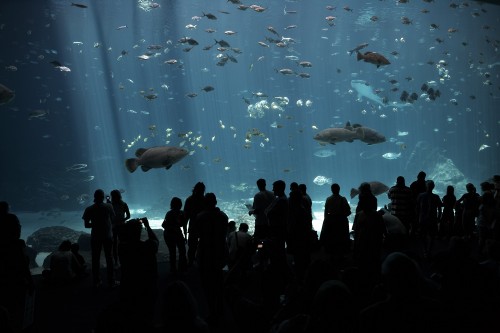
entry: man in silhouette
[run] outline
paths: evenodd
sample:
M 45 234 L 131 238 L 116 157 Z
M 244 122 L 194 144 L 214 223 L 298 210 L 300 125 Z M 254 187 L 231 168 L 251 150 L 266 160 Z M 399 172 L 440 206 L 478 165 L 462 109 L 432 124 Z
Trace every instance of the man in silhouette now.
M 103 189 L 97 189 L 94 194 L 94 204 L 86 208 L 82 217 L 85 228 L 91 228 L 91 245 L 92 267 L 93 282 L 95 287 L 100 287 L 102 284 L 100 276 L 100 258 L 102 249 L 104 248 L 107 270 L 107 281 L 109 287 L 113 287 L 117 284 L 114 279 L 114 272 L 112 252 L 113 239 L 112 226 L 112 221 L 115 216 L 112 205 L 104 202 L 105 196 Z
M 266 208 L 272 203 L 275 197 L 273 192 L 266 190 L 266 181 L 262 178 L 257 180 L 257 186 L 259 191 L 254 197 L 252 209 L 249 211 L 249 215 L 255 215 L 255 226 L 254 237 L 256 241 L 264 240 L 268 235 L 268 230 L 269 226 L 267 217 L 265 213 Z

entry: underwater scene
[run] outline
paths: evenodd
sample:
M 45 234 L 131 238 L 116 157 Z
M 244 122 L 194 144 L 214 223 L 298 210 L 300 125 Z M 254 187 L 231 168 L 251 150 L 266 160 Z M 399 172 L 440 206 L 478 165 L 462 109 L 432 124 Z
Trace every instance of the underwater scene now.
M 95 189 L 120 190 L 134 217 L 147 216 L 160 224 L 173 196 L 186 200 L 196 182 L 203 181 L 207 191 L 217 194 L 218 205 L 236 222 L 253 222 L 245 204 L 251 204 L 259 177 L 267 180 L 269 190 L 276 179 L 306 184 L 318 222 L 332 183 L 338 183 L 352 206 L 358 202 L 349 192 L 365 181 L 377 181 L 391 188 L 399 175 L 405 177 L 408 186 L 422 169 L 436 184 L 436 193 L 443 196 L 447 185 L 453 185 L 459 197 L 469 181 L 477 186 L 500 171 L 499 54 L 500 5 L 487 1 L 387 0 L 356 1 L 262 0 L 255 2 L 232 0 L 82 0 L 77 3 L 64 0 L 3 0 L 0 4 L 0 138 L 2 153 L 0 199 L 8 202 L 23 224 L 23 238 L 41 226 L 60 225 L 83 229 L 82 212 L 92 202 Z M 377 196 L 379 206 L 389 203 L 386 193 Z

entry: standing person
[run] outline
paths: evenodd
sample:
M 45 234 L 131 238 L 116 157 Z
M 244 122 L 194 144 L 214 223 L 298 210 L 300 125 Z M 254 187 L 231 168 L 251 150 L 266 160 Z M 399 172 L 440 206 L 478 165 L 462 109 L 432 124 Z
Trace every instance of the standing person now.
M 494 187 L 494 191 L 493 191 L 495 202 L 495 211 L 494 215 L 493 232 L 493 238 L 498 241 L 500 241 L 500 175 L 494 175 L 492 181 L 493 179 Z
M 405 178 L 398 175 L 395 186 L 391 187 L 388 192 L 388 197 L 391 201 L 390 206 L 390 213 L 398 218 L 403 224 L 406 228 L 409 233 L 412 222 L 415 218 L 415 203 L 413 199 L 413 194 L 410 188 L 405 185 Z
M 480 200 L 479 212 L 477 220 L 478 232 L 479 239 L 478 240 L 478 252 L 479 256 L 485 256 L 484 250 L 486 243 L 487 239 L 493 238 L 493 226 L 495 210 L 495 201 L 493 192 L 494 188 L 494 185 L 488 182 L 484 182 L 480 184 L 482 194 Z
M 92 267 L 93 282 L 95 287 L 100 287 L 102 283 L 100 276 L 100 258 L 103 247 L 106 259 L 107 277 L 108 286 L 113 288 L 117 284 L 114 278 L 114 272 L 112 252 L 113 241 L 112 226 L 112 220 L 114 219 L 115 215 L 112 204 L 104 203 L 105 195 L 103 189 L 97 189 L 94 194 L 94 204 L 86 208 L 82 217 L 85 228 L 91 228 L 91 245 Z
M 469 239 L 472 237 L 475 226 L 475 219 L 479 214 L 480 196 L 477 192 L 475 187 L 472 183 L 468 183 L 466 186 L 467 193 L 463 194 L 461 198 L 457 200 L 457 204 L 463 204 L 462 219 L 461 218 L 464 237 Z
M 157 285 L 158 274 L 157 259 L 157 254 L 159 245 L 159 241 L 157 237 L 150 227 L 148 219 L 144 218 L 131 220 L 124 224 L 120 233 L 119 253 L 121 265 L 122 278 L 120 286 L 120 297 L 125 306 L 129 308 L 133 307 L 133 312 L 139 318 L 146 318 L 145 322 L 150 323 L 153 319 L 155 306 L 156 296 L 158 292 Z M 147 233 L 148 239 L 144 241 L 141 240 L 143 225 Z
M 340 186 L 336 183 L 331 185 L 332 195 L 327 198 L 325 202 L 324 219 L 320 236 L 320 241 L 326 252 L 328 254 L 334 259 L 345 254 L 350 241 L 349 232 L 349 225 L 348 216 L 351 215 L 351 210 L 346 198 L 340 195 Z
M 252 208 L 249 212 L 249 215 L 255 215 L 255 226 L 254 237 L 257 242 L 262 240 L 268 237 L 268 232 L 269 226 L 267 217 L 265 213 L 266 208 L 272 203 L 275 197 L 273 192 L 266 190 L 266 183 L 265 179 L 257 179 L 257 185 L 259 192 L 255 194 L 253 202 Z
M 26 242 L 20 238 L 21 234 L 21 225 L 16 215 L 9 212 L 9 204 L 3 200 L 0 204 L 0 304 L 0 308 L 7 310 L 10 316 L 9 323 L 15 332 L 21 332 L 25 321 L 29 321 L 25 316 L 25 306 L 28 295 L 33 297 L 34 289 L 34 284 L 29 267 L 29 259 L 26 254 Z
M 130 219 L 130 213 L 128 205 L 122 200 L 122 196 L 119 190 L 111 190 L 111 202 L 115 215 L 115 216 L 112 222 L 113 240 L 113 257 L 116 266 L 119 262 L 118 253 L 118 236 L 120 228 L 122 227 L 126 220 Z
M 173 274 L 178 271 L 185 271 L 187 266 L 186 250 L 185 245 L 185 236 L 187 233 L 187 221 L 183 211 L 182 210 L 182 203 L 181 199 L 177 197 L 172 197 L 170 205 L 170 210 L 166 214 L 162 226 L 164 230 L 163 236 L 169 251 L 170 261 L 170 270 Z M 179 266 L 176 265 L 176 250 L 179 249 Z
M 413 198 L 415 205 L 414 209 L 416 218 L 412 221 L 413 223 L 411 227 L 411 231 L 410 235 L 413 236 L 417 236 L 419 233 L 418 227 L 419 229 L 418 217 L 416 216 L 418 212 L 418 210 L 416 206 L 418 197 L 421 193 L 425 193 L 427 189 L 426 180 L 425 181 L 426 175 L 425 171 L 420 171 L 417 176 L 417 179 L 413 182 L 411 183 L 410 188 L 413 194 Z
M 204 206 L 204 200 L 205 186 L 203 182 L 197 182 L 192 191 L 192 195 L 188 197 L 185 201 L 184 208 L 184 213 L 189 224 L 188 231 L 189 236 L 188 239 L 188 250 L 187 254 L 188 260 L 188 265 L 191 266 L 194 262 L 196 257 L 196 253 L 198 245 L 199 232 L 198 231 L 199 227 L 196 218 L 199 213 L 203 210 Z
M 417 205 L 419 226 L 424 245 L 424 257 L 428 257 L 431 253 L 433 248 L 434 240 L 437 234 L 438 228 L 438 222 L 441 218 L 443 205 L 439 196 L 433 193 L 435 185 L 433 181 L 429 180 L 427 183 L 427 188 L 426 192 L 420 194 L 417 200 Z
M 369 276 L 369 280 L 375 281 L 379 278 L 381 259 L 381 255 L 383 243 L 383 238 L 387 231 L 385 225 L 382 215 L 377 210 L 377 199 L 372 193 L 370 184 L 365 182 L 360 185 L 359 190 L 359 201 L 356 210 L 355 220 L 353 225 L 354 237 L 353 256 L 359 268 Z
M 455 225 L 455 216 L 454 209 L 457 201 L 456 197 L 454 193 L 454 187 L 450 185 L 447 188 L 447 193 L 443 196 L 442 200 L 443 206 L 443 211 L 441 219 L 439 226 L 439 235 L 447 238 L 448 239 L 452 237 L 455 233 L 454 227 Z
M 226 239 L 228 222 L 229 220 L 227 215 L 217 207 L 217 202 L 215 194 L 208 192 L 205 196 L 205 209 L 199 213 L 196 219 L 199 224 L 199 241 L 197 257 L 197 261 L 199 266 L 202 284 L 207 300 L 209 311 L 209 323 L 217 324 L 222 315 L 223 269 L 227 262 L 227 252 Z
M 285 244 L 288 220 L 288 199 L 285 193 L 286 186 L 285 182 L 281 180 L 278 180 L 273 183 L 273 191 L 275 198 L 273 202 L 266 208 L 265 213 L 269 222 L 269 236 L 272 248 L 271 253 L 271 263 L 273 262 L 272 258 L 278 259 L 285 256 Z
M 0 243 L 3 244 L 19 240 L 21 236 L 21 225 L 19 220 L 17 216 L 9 212 L 9 204 L 5 201 L 1 201 L 0 204 Z
M 303 280 L 306 270 L 310 263 L 310 253 L 311 249 L 310 245 L 312 228 L 310 217 L 310 213 L 306 207 L 302 193 L 299 189 L 290 193 L 289 202 L 289 216 L 287 228 L 287 253 L 293 255 L 295 273 L 299 281 Z
M 282 180 L 276 180 L 273 184 L 274 201 L 266 208 L 265 213 L 269 222 L 269 241 L 263 244 L 265 252 L 269 257 L 269 264 L 263 273 L 262 292 L 264 296 L 263 303 L 264 308 L 268 311 L 274 312 L 280 307 L 280 296 L 285 292 L 284 287 L 289 283 L 290 275 L 290 271 L 287 262 L 285 246 L 289 213 L 289 208 L 288 199 L 285 193 L 286 183 Z
M 313 216 L 312 209 L 312 200 L 310 196 L 309 196 L 307 192 L 307 188 L 306 184 L 299 184 L 299 190 L 301 191 L 303 202 L 304 208 L 306 209 L 307 213 L 307 218 L 312 227 Z

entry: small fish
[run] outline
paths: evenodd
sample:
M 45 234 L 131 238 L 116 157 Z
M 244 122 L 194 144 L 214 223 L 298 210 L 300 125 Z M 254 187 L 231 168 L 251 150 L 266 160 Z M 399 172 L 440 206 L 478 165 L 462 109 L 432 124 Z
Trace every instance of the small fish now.
M 214 15 L 210 13 L 207 14 L 203 13 L 202 17 L 207 17 L 207 19 L 212 20 L 217 20 L 217 17 Z
M 227 42 L 223 40 L 216 41 L 218 40 L 214 39 L 215 40 L 215 44 L 219 44 L 222 47 L 226 48 L 230 48 L 230 44 Z
M 282 69 L 278 69 L 280 70 L 276 69 L 275 71 L 280 73 L 284 75 L 291 75 L 296 73 L 293 70 L 286 68 Z
M 214 90 L 215 88 L 211 86 L 206 86 L 201 89 L 202 90 L 206 92 L 209 92 Z
M 479 148 L 478 152 L 479 151 L 481 151 L 485 149 L 490 147 L 490 146 L 486 144 L 482 144 Z
M 66 168 L 66 171 L 76 171 L 81 170 L 87 168 L 88 165 L 83 163 L 77 163 L 79 164 L 74 164 L 71 166 Z
M 117 30 L 120 30 L 128 28 L 127 25 L 121 25 L 123 26 L 119 26 L 115 29 Z
M 352 55 L 352 53 L 357 52 L 366 47 L 370 44 L 366 43 L 363 43 L 361 44 L 360 44 L 353 49 L 348 51 L 349 55 Z
M 81 4 L 77 3 L 71 3 L 71 7 L 72 6 L 80 8 L 88 8 L 88 6 L 86 5 Z
M 400 156 L 401 158 L 401 152 L 397 153 L 391 152 L 387 152 L 389 153 L 385 153 L 381 156 L 385 159 L 391 160 L 398 159 Z

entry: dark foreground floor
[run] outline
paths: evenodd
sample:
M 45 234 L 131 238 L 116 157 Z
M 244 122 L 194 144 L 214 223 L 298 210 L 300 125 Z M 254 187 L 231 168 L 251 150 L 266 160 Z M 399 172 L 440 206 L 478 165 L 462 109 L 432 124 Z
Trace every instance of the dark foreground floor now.
M 106 285 L 96 290 L 92 284 L 92 279 L 90 275 L 71 285 L 63 286 L 52 286 L 43 281 L 41 275 L 34 276 L 36 286 L 34 320 L 34 324 L 28 332 L 44 332 L 88 333 L 93 331 L 99 314 L 108 307 L 117 301 L 119 296 L 119 288 L 108 289 Z M 193 267 L 185 273 L 176 277 L 186 283 L 190 288 L 197 300 L 201 316 L 205 318 L 206 308 L 197 269 Z M 168 262 L 159 262 L 159 295 L 161 295 L 165 288 L 175 278 L 168 271 Z M 234 332 L 232 321 L 229 311 L 226 311 L 225 320 L 215 332 Z M 155 325 L 161 323 L 158 313 L 155 313 Z M 101 276 L 105 276 L 104 269 Z

